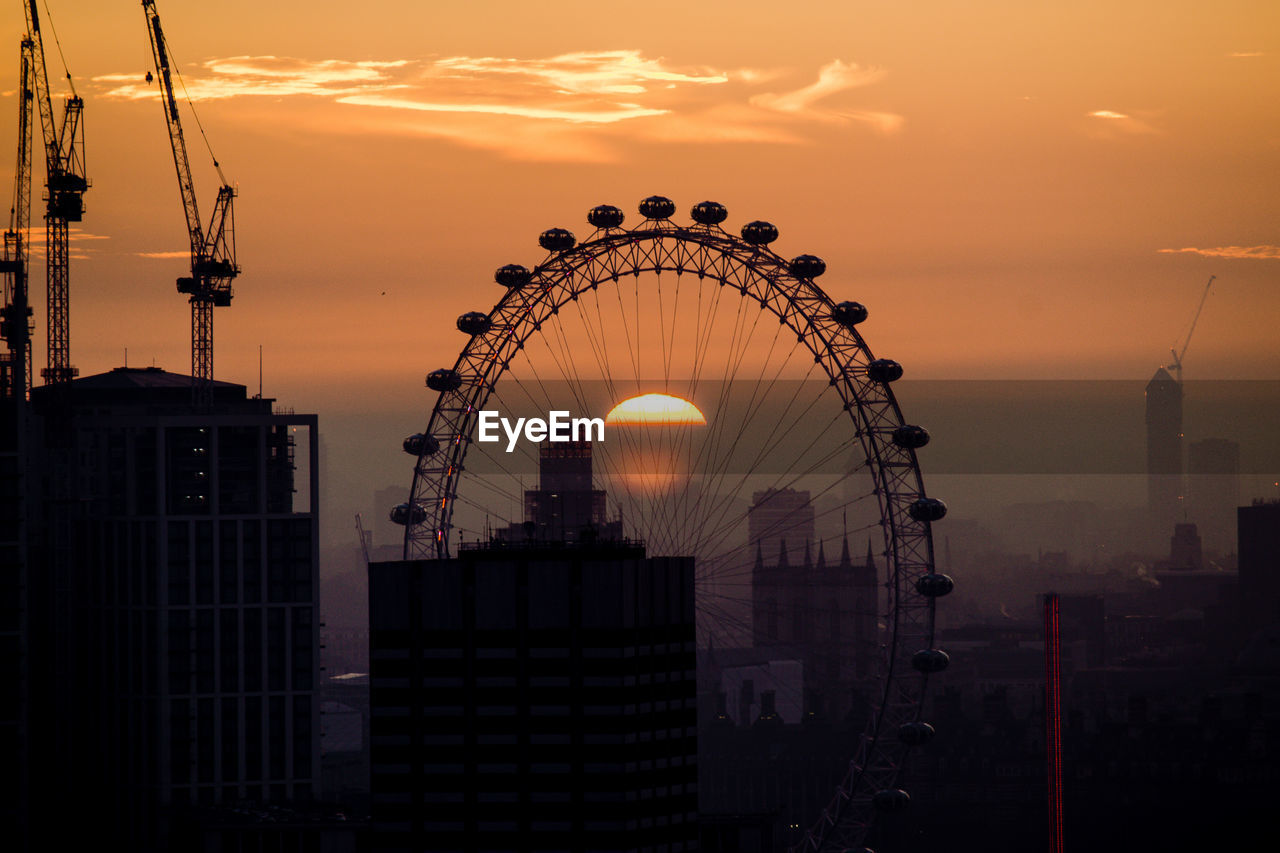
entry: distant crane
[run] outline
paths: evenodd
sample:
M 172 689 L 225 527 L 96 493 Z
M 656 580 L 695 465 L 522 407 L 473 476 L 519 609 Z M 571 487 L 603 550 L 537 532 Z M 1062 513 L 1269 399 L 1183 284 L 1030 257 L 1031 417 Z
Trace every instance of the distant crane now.
M 65 102 L 61 126 L 56 126 L 50 94 L 40 23 L 35 0 L 28 0 L 24 5 L 29 38 L 32 42 L 35 92 L 41 118 L 46 161 L 46 260 L 48 347 L 47 366 L 40 372 L 47 384 L 58 385 L 70 382 L 79 372 L 70 365 L 69 223 L 82 221 L 84 210 L 83 195 L 89 186 L 85 169 L 82 115 L 84 101 L 76 94 L 70 71 L 65 74 L 72 93 Z
M 1169 366 L 1175 371 L 1177 383 L 1182 384 L 1182 361 L 1188 347 L 1213 282 L 1216 278 L 1215 274 L 1211 275 L 1206 285 L 1188 333 L 1180 351 L 1175 349 L 1170 350 L 1174 360 Z
M 177 279 L 177 292 L 188 294 L 192 312 L 192 384 L 193 404 L 200 409 L 209 408 L 212 403 L 213 359 L 213 308 L 229 306 L 233 295 L 231 281 L 241 272 L 235 257 L 233 201 L 237 191 L 226 182 L 217 160 L 213 161 L 221 183 L 208 228 L 202 226 L 172 79 L 174 72 L 154 0 L 142 0 L 156 71 L 162 86 L 162 100 L 189 235 L 191 276 Z
M 369 544 L 372 538 L 372 534 L 364 529 L 361 514 L 356 512 L 355 517 L 355 523 L 363 557 L 366 567 L 370 562 Z
M 0 318 L 0 332 L 8 347 L 3 371 L 4 387 L 0 391 L 4 398 L 13 400 L 21 407 L 31 386 L 31 312 L 28 290 L 28 275 L 31 180 L 32 113 L 34 101 L 33 42 L 28 36 L 21 40 L 18 96 L 18 141 L 14 196 L 8 229 L 4 233 L 4 256 L 0 268 L 4 275 L 4 303 Z

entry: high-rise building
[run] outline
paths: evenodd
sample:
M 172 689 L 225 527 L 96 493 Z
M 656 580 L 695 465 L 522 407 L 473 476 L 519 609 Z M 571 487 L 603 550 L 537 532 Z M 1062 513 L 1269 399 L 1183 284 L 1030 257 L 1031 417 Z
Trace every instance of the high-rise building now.
M 638 544 L 601 542 L 575 545 L 496 545 L 461 551 L 457 559 L 373 563 L 370 568 L 373 841 L 379 850 L 566 850 L 693 850 L 697 842 L 695 655 L 692 558 L 647 558 Z
M 153 368 L 123 368 L 32 391 L 30 564 L 34 578 L 30 619 L 32 745 L 42 751 L 32 796 L 43 803 L 32 815 L 53 849 L 60 834 L 87 831 L 130 849 L 168 850 L 170 832 L 189 810 L 248 800 L 275 804 L 310 800 L 319 777 L 317 461 L 316 416 L 273 413 L 271 399 L 249 398 L 243 385 L 214 382 L 212 407 L 202 412 L 191 407 L 191 378 Z
M 593 488 L 592 445 L 590 441 L 544 442 L 539 447 L 539 487 L 524 491 L 524 523 L 509 525 L 502 535 L 508 542 L 531 541 L 559 541 L 569 543 L 597 540 L 617 540 L 623 537 L 622 522 L 617 519 L 610 521 L 607 516 L 607 498 L 604 490 Z
M 375 562 L 369 566 L 373 841 L 379 850 L 680 851 L 697 847 L 694 561 L 691 557 L 647 558 L 643 545 L 620 539 L 620 523 L 605 523 L 604 492 L 592 489 L 590 445 L 543 447 L 540 488 L 526 493 L 526 526 L 513 525 L 508 537 L 463 547 L 456 559 Z
M 1162 529 L 1180 519 L 1179 508 L 1183 493 L 1183 458 L 1182 454 L 1183 386 L 1162 367 L 1157 370 L 1145 389 L 1145 412 L 1148 485 L 1148 508 L 1157 527 Z
M 1280 622 L 1280 501 L 1255 501 L 1252 505 L 1238 507 L 1238 574 L 1242 621 L 1245 634 L 1251 634 L 1263 628 Z

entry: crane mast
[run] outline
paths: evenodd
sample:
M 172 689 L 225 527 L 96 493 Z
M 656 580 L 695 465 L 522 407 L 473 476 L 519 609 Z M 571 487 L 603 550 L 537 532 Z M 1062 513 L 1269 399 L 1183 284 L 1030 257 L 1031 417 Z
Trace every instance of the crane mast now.
M 207 408 L 212 403 L 213 357 L 213 308 L 230 305 L 233 293 L 231 283 L 240 271 L 235 258 L 233 200 L 237 192 L 225 180 L 215 159 L 214 164 L 222 181 L 208 228 L 202 226 L 172 78 L 174 72 L 154 0 L 143 0 L 142 4 L 146 18 L 156 72 L 162 90 L 161 95 L 187 227 L 190 248 L 191 276 L 177 279 L 177 292 L 188 295 L 192 313 L 192 362 L 193 402 L 198 408 Z
M 61 124 L 56 124 L 50 93 L 40 23 L 35 0 L 24 2 L 28 37 L 32 43 L 32 77 L 42 126 L 46 165 L 46 266 L 48 345 L 47 366 L 40 373 L 48 384 L 57 385 L 69 382 L 79 372 L 70 364 L 69 223 L 82 221 L 84 209 L 82 196 L 89 186 L 85 170 L 83 128 L 82 120 L 83 102 L 73 89 L 65 103 Z
M 34 47 L 30 36 L 22 39 L 18 94 L 18 147 L 13 204 L 11 208 L 9 227 L 4 234 L 4 256 L 0 269 L 4 274 L 4 304 L 0 318 L 0 331 L 7 345 L 6 361 L 3 372 L 4 386 L 0 391 L 4 398 L 14 400 L 21 406 L 31 386 L 31 311 L 28 292 L 28 250 L 27 241 L 30 225 L 32 110 L 35 97 L 33 79 Z
M 1176 350 L 1170 350 L 1173 357 L 1171 366 L 1176 372 L 1177 383 L 1182 384 L 1182 362 L 1189 345 L 1213 282 L 1217 275 L 1211 275 L 1206 285 L 1186 338 L 1180 351 Z

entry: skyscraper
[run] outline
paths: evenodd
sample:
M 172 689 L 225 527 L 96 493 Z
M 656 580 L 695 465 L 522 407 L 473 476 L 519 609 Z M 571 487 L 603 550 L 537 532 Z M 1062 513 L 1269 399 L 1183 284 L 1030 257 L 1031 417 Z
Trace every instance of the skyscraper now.
M 32 790 L 44 807 L 33 813 L 47 839 L 84 829 L 135 849 L 167 850 L 170 827 L 186 808 L 249 800 L 279 802 L 310 799 L 318 778 L 319 708 L 315 696 L 318 665 L 316 416 L 272 413 L 272 400 L 248 398 L 242 385 L 215 381 L 209 411 L 192 410 L 189 378 L 153 368 L 120 369 L 32 392 L 31 565 L 34 584 L 30 617 L 32 744 L 43 752 Z M 303 470 L 296 477 L 295 437 L 307 438 Z M 71 823 L 62 817 L 70 806 L 80 819 Z
M 647 558 L 642 544 L 581 533 L 604 519 L 604 495 L 591 490 L 590 445 L 566 454 L 543 454 L 542 488 L 526 494 L 526 519 L 536 532 L 524 541 L 500 539 L 464 547 L 455 559 L 398 561 L 370 564 L 373 842 L 382 851 L 455 850 L 676 851 L 697 849 L 694 562 L 690 557 Z
M 1238 507 L 1238 563 L 1240 600 L 1245 633 L 1250 634 L 1280 622 L 1280 501 L 1255 501 L 1252 505 Z

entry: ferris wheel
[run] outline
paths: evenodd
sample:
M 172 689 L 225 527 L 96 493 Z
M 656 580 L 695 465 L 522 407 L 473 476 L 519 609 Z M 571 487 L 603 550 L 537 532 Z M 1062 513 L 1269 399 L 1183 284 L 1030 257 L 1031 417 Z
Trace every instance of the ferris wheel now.
M 727 208 L 709 200 L 692 206 L 690 224 L 676 224 L 674 201 L 654 195 L 639 202 L 640 223 L 627 229 L 621 208 L 601 204 L 587 213 L 593 232 L 580 243 L 567 228 L 550 228 L 538 237 L 547 256 L 533 267 L 505 264 L 494 275 L 502 293 L 492 310 L 464 313 L 455 324 L 466 339 L 454 364 L 429 373 L 425 385 L 438 394 L 424 430 L 405 439 L 404 450 L 416 459 L 409 500 L 391 510 L 392 521 L 405 526 L 404 558 L 448 558 L 464 541 L 537 535 L 527 521 L 529 484 L 538 475 L 539 445 L 478 434 L 483 411 L 604 415 L 608 439 L 591 445 L 591 480 L 612 504 L 592 508 L 593 526 L 644 541 L 651 554 L 695 557 L 699 641 L 751 636 L 750 574 L 763 559 L 760 539 L 779 542 L 779 565 L 788 565 L 786 535 L 799 532 L 822 547 L 853 535 L 867 537 L 883 559 L 883 595 L 878 604 L 878 676 L 865 732 L 829 804 L 794 849 L 818 851 L 860 849 L 877 812 L 901 809 L 910 799 L 896 781 L 908 751 L 930 740 L 935 730 L 921 718 L 927 678 L 947 667 L 949 657 L 934 646 L 934 603 L 954 586 L 934 565 L 931 525 L 946 515 L 945 503 L 926 495 L 916 454 L 930 434 L 905 420 L 891 388 L 904 369 L 892 359 L 875 358 L 858 329 L 869 313 L 858 301 L 834 302 L 815 282 L 827 265 L 810 253 L 787 259 L 771 250 L 779 229 L 766 221 L 750 221 L 735 236 L 723 228 Z M 755 513 L 754 508 L 783 493 L 803 504 L 804 524 L 783 513 Z

